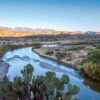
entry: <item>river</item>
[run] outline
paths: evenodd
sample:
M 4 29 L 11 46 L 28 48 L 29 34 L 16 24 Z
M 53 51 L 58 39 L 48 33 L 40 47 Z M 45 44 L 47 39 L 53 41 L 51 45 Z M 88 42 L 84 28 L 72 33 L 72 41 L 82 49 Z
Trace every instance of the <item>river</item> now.
M 70 79 L 70 81 L 71 83 L 76 85 L 80 87 L 80 91 L 78 95 L 78 100 L 100 100 L 100 84 L 96 82 L 93 82 L 92 80 L 85 78 L 82 77 L 78 72 L 71 68 L 62 64 L 58 64 L 56 61 L 52 61 L 52 60 L 41 57 L 37 54 L 34 52 L 33 52 L 31 47 L 24 47 L 26 48 L 21 48 L 13 50 L 14 51 L 9 51 L 3 56 L 3 60 L 8 63 L 10 64 L 9 70 L 7 74 L 7 76 L 8 76 L 10 80 L 14 80 L 13 79 L 17 74 L 17 76 L 21 76 L 20 70 L 21 71 L 24 67 L 24 66 L 28 64 L 32 64 L 34 68 L 34 72 L 33 75 L 46 75 L 44 74 L 48 71 L 55 71 L 57 76 L 57 77 L 61 77 L 61 75 L 65 73 L 69 75 Z M 43 64 L 48 65 L 47 68 L 44 66 L 43 65 Z M 54 69 L 52 68 L 55 67 Z

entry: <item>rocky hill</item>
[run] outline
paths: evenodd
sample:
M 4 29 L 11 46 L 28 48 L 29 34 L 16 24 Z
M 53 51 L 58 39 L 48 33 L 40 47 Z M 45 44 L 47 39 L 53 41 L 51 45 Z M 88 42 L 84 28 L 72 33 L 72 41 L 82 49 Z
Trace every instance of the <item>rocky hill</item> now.
M 49 34 L 53 35 L 58 34 L 84 34 L 84 32 L 77 31 L 73 32 L 57 31 L 50 29 L 37 29 L 22 27 L 11 28 L 7 27 L 0 27 L 0 37 L 20 37 L 27 36 L 38 35 L 42 35 L 43 33 L 43 35 L 47 34 L 45 35 Z

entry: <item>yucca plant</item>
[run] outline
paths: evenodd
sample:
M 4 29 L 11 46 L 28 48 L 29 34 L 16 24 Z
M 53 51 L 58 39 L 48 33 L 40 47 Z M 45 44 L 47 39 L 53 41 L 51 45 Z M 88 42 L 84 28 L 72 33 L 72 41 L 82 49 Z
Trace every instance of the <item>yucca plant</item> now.
M 79 92 L 79 88 L 75 85 L 73 86 L 69 83 L 70 79 L 69 79 L 68 75 L 64 74 L 61 78 L 57 78 L 55 72 L 49 72 L 51 71 L 46 72 L 46 75 L 45 76 L 41 76 L 33 77 L 33 73 L 34 69 L 32 65 L 28 64 L 28 65 L 24 67 L 24 69 L 20 72 L 22 73 L 22 77 L 18 77 L 16 76 L 13 81 L 14 82 L 8 81 L 10 80 L 6 77 L 5 76 L 2 82 L 2 88 L 0 92 L 1 96 L 5 99 L 3 100 L 69 100 L 76 99 L 76 96 L 75 95 Z M 66 94 L 63 90 L 65 85 L 68 87 L 68 91 L 66 91 Z

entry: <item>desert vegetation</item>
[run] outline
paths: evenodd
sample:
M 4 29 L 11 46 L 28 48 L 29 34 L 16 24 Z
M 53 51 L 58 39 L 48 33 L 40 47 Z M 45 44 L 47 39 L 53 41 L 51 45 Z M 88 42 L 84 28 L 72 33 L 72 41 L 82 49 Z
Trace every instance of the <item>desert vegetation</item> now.
M 2 44 L 0 44 L 0 57 L 2 57 L 6 52 L 10 50 L 11 49 L 7 46 Z
M 82 68 L 85 74 L 86 75 L 93 79 L 98 80 L 96 81 L 100 81 L 100 49 L 96 49 L 92 51 L 88 54 L 87 58 L 83 61 L 83 68 Z M 98 48 L 98 47 L 97 46 L 97 48 Z
M 52 51 L 47 51 L 45 54 L 50 56 L 54 54 L 54 52 Z
M 85 40 L 85 41 L 76 42 L 68 43 L 68 45 L 92 45 L 96 43 L 93 41 L 89 41 Z
M 3 79 L 4 80 L 0 82 L 0 97 L 4 98 L 2 99 L 5 100 L 77 100 L 77 94 L 78 94 L 80 89 L 76 85 L 72 85 L 70 84 L 70 80 L 68 76 L 69 75 L 63 74 L 61 78 L 57 78 L 55 72 L 46 72 L 46 75 L 44 76 L 36 76 L 38 77 L 33 76 L 34 69 L 32 65 L 29 64 L 24 67 L 24 69 L 20 72 L 22 73 L 22 77 L 20 77 L 16 76 L 13 81 L 10 81 L 8 77 L 5 76 Z M 67 88 L 66 92 L 63 91 L 65 86 L 67 87 Z
M 100 49 L 100 44 L 96 45 L 96 48 L 99 49 Z
M 33 44 L 32 45 L 32 49 L 37 49 L 41 48 L 41 44 L 39 43 L 35 43 Z
M 55 55 L 58 61 L 62 60 L 64 57 L 65 59 L 66 53 L 62 52 L 56 52 L 56 54 Z

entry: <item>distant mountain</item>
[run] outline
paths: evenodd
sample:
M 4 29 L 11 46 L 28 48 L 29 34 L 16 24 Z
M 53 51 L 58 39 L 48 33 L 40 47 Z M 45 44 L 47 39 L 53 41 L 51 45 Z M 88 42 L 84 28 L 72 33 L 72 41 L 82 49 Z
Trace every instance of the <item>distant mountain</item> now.
M 35 30 L 31 28 L 29 28 L 21 27 L 17 27 L 13 29 L 14 31 L 21 32 L 31 32 Z
M 28 28 L 20 27 L 12 28 L 4 27 L 0 27 L 0 37 L 17 37 L 30 36 L 34 35 L 47 34 L 59 34 L 62 32 L 58 32 L 54 30 L 48 29 L 36 29 Z
M 50 29 L 36 29 L 25 27 L 18 27 L 14 28 L 6 27 L 0 27 L 0 37 L 20 37 L 27 36 L 38 35 L 47 34 L 45 35 L 50 34 L 54 35 L 57 34 L 83 34 L 86 32 L 77 31 L 73 32 L 59 31 L 54 30 Z
M 44 31 L 48 31 L 52 32 L 56 30 L 48 29 L 38 29 L 40 28 L 35 29 L 27 27 L 16 27 L 12 29 L 15 31 L 20 32 L 35 32 L 33 31 L 39 32 Z

